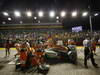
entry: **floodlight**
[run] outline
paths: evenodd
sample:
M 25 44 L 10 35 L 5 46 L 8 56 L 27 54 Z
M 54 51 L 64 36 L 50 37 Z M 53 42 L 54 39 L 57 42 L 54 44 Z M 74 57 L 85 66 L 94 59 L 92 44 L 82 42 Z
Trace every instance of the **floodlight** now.
M 3 12 L 4 17 L 5 16 L 9 16 L 10 15 L 6 12 Z
M 66 16 L 66 12 L 64 11 L 61 12 L 61 17 L 65 17 Z
M 15 11 L 14 14 L 16 17 L 20 17 L 21 15 L 19 11 Z
M 53 11 L 51 11 L 49 15 L 52 19 L 55 15 L 55 12 Z
M 9 16 L 8 20 L 11 21 L 12 20 Z
M 83 12 L 82 16 L 85 17 L 88 15 L 88 12 Z
M 44 14 L 43 11 L 39 11 L 38 14 L 39 17 L 43 17 Z
M 72 17 L 76 17 L 77 15 L 77 11 L 73 11 L 75 12 L 72 12 Z
M 31 17 L 32 16 L 32 12 L 29 11 L 26 13 L 28 17 Z
M 59 16 L 57 16 L 56 19 L 59 19 Z
M 100 14 L 96 13 L 95 12 L 94 16 L 98 16 Z
M 35 21 L 37 18 L 38 17 L 34 17 Z

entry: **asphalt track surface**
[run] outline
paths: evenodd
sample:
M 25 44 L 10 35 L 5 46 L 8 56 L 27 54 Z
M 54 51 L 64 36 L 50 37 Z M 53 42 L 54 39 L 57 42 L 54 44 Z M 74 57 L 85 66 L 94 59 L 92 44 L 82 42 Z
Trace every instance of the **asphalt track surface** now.
M 100 68 L 96 68 L 92 66 L 91 61 L 92 60 L 88 60 L 88 67 L 90 68 L 86 69 L 84 66 L 83 61 L 84 56 L 83 52 L 84 54 L 83 47 L 77 47 L 78 60 L 78 64 L 76 65 L 69 63 L 66 62 L 60 63 L 59 62 L 55 64 L 51 64 L 50 67 L 50 69 L 46 75 L 100 75 Z M 35 73 L 31 72 L 30 73 L 26 72 L 16 71 L 15 68 L 15 63 L 14 65 L 15 61 L 14 63 L 15 57 L 14 59 L 14 54 L 16 54 L 16 52 L 15 48 L 11 48 L 11 55 L 9 57 L 5 58 L 5 50 L 4 48 L 0 48 L 0 75 L 43 75 L 45 74 L 34 72 Z M 97 52 L 97 56 L 94 56 L 95 58 L 96 63 L 100 66 L 100 50 L 97 46 L 96 54 Z

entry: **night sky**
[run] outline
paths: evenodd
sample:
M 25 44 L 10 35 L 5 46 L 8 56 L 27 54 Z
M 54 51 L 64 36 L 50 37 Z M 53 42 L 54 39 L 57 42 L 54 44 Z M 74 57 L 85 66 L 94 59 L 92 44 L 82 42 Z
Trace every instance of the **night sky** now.
M 31 10 L 44 9 L 48 10 L 53 9 L 58 9 L 56 10 L 60 9 L 58 10 L 62 9 L 66 9 L 70 10 L 75 9 L 86 9 L 90 3 L 93 10 L 98 10 L 99 12 L 100 8 L 99 9 L 100 5 L 100 1 L 98 0 L 0 0 L 0 10 L 13 10 L 18 9 L 22 10 L 31 9 Z
M 54 10 L 58 11 L 67 10 L 67 12 L 72 12 L 70 11 L 76 10 L 81 11 L 88 10 L 88 7 L 90 4 L 91 8 L 91 12 L 100 12 L 100 0 L 0 0 L 0 22 L 5 21 L 4 16 L 2 16 L 2 12 L 5 11 L 10 12 L 10 13 L 14 11 L 15 10 L 20 10 L 18 11 L 23 12 L 29 10 L 34 11 L 32 12 L 42 10 L 46 12 L 48 11 L 49 12 L 50 10 Z M 72 25 L 72 26 L 75 25 L 83 25 L 81 24 L 85 25 L 89 24 L 88 22 L 88 18 L 82 19 L 78 17 L 77 20 L 73 20 L 71 19 L 65 18 L 63 21 L 64 24 L 69 24 L 69 22 L 73 22 Z M 94 29 L 100 29 L 100 20 L 99 22 L 100 18 L 100 14 L 99 16 L 94 18 L 93 16 L 93 24 L 97 26 L 94 26 Z M 11 23 L 13 23 L 12 21 Z M 68 26 L 70 25 L 66 25 Z

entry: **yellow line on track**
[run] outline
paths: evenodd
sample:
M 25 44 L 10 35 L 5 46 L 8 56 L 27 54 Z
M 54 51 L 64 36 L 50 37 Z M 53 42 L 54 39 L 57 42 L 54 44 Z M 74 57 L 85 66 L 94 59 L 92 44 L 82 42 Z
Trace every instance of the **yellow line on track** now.
M 85 48 L 83 46 L 79 46 L 75 47 L 78 49 Z M 10 48 L 10 50 L 16 50 L 16 48 Z M 0 50 L 5 50 L 5 48 L 0 48 Z M 96 46 L 96 48 L 99 48 L 99 46 Z
M 10 48 L 10 50 L 16 50 L 16 48 Z M 5 48 L 0 48 L 0 50 L 5 50 Z

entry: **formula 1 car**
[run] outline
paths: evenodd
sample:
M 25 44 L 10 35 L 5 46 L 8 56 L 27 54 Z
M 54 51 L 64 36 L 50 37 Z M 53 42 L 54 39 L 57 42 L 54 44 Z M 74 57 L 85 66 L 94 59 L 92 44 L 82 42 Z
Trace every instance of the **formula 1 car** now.
M 45 51 L 45 56 L 47 60 L 50 59 L 57 58 L 55 59 L 67 60 L 72 63 L 77 64 L 77 53 L 75 45 L 68 45 L 67 47 L 61 46 L 63 47 L 59 46 L 61 47 L 56 47 L 43 50 Z

